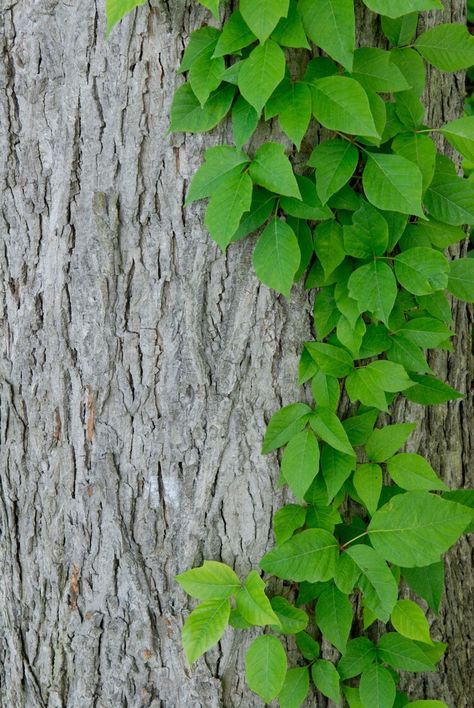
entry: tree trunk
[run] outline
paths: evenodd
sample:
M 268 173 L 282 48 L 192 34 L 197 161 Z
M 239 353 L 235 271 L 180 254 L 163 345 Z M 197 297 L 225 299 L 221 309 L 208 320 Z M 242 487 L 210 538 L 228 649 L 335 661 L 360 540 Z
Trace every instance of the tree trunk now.
M 283 498 L 276 486 L 277 460 L 259 455 L 266 420 L 279 407 L 303 395 L 296 385 L 297 362 L 302 342 L 311 336 L 311 306 L 301 286 L 294 289 L 289 302 L 259 285 L 250 268 L 254 238 L 238 243 L 223 257 L 203 228 L 201 206 L 183 208 L 184 194 L 206 146 L 229 139 L 224 129 L 209 136 L 168 135 L 168 113 L 173 91 L 180 81 L 176 71 L 188 33 L 210 17 L 194 0 L 163 2 L 130 15 L 105 42 L 103 3 L 9 0 L 3 12 L 1 95 L 2 198 L 0 255 L 2 290 L 0 525 L 0 705 L 6 708 L 218 707 L 262 705 L 245 686 L 242 666 L 248 637 L 228 631 L 219 647 L 189 671 L 181 648 L 180 627 L 188 611 L 188 600 L 174 582 L 174 574 L 210 558 L 236 563 L 237 572 L 248 572 L 271 544 L 271 517 Z M 451 707 L 467 706 L 474 689 L 468 645 L 474 590 L 470 544 L 464 539 L 448 556 L 445 607 L 435 626 L 451 646 L 441 675 L 415 683 L 418 693 L 444 698 Z M 474 427 L 468 400 L 428 411 L 402 405 L 398 414 L 420 420 L 417 442 L 452 484 L 472 486 L 466 472 Z M 457 353 L 436 359 L 437 368 L 451 384 L 468 391 L 470 344 L 466 307 L 456 306 Z M 432 72 L 429 91 L 433 125 L 459 114 L 463 87 L 451 77 Z M 359 25 L 365 39 L 373 40 L 377 31 L 368 12 L 360 12 Z M 462 20 L 463 1 L 452 0 L 453 18 Z

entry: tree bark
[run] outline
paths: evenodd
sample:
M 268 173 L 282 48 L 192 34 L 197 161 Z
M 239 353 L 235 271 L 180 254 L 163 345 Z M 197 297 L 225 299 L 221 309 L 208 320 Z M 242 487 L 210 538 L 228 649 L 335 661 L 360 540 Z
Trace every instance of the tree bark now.
M 245 574 L 272 544 L 271 519 L 283 498 L 276 485 L 277 460 L 259 455 L 266 420 L 280 406 L 303 396 L 295 381 L 301 343 L 311 336 L 311 301 L 299 286 L 287 302 L 259 284 L 251 270 L 252 238 L 234 245 L 224 257 L 206 234 L 200 205 L 183 209 L 184 194 L 206 146 L 230 139 L 225 127 L 206 136 L 168 135 L 168 113 L 174 89 L 181 81 L 176 72 L 188 34 L 210 17 L 194 0 L 163 2 L 132 14 L 105 41 L 103 3 L 8 0 L 2 14 L 1 125 L 1 305 L 3 334 L 0 364 L 0 664 L 1 706 L 16 708 L 218 707 L 262 705 L 244 684 L 243 655 L 249 637 L 228 631 L 218 647 L 189 670 L 181 648 L 180 629 L 190 605 L 173 576 L 207 558 L 223 559 Z M 469 650 L 473 602 L 472 545 L 465 539 L 448 555 L 448 590 L 436 630 L 451 646 L 441 675 L 415 682 L 418 693 L 443 698 L 453 707 L 467 706 L 474 689 Z M 467 400 L 428 410 L 400 405 L 399 415 L 421 421 L 416 442 L 454 486 L 473 486 L 466 467 L 472 446 L 473 414 Z M 436 358 L 437 369 L 450 384 L 469 392 L 470 322 L 465 306 L 455 305 L 457 353 Z M 432 71 L 428 91 L 433 125 L 460 114 L 462 83 Z M 360 10 L 359 25 L 364 41 L 379 37 L 372 15 Z M 453 19 L 462 19 L 462 0 L 450 2 Z

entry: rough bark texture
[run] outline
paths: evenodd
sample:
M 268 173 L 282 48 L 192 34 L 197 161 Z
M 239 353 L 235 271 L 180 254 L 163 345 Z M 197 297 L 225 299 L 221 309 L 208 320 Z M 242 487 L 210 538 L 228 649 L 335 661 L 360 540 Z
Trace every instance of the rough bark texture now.
M 200 162 L 204 146 L 224 140 L 224 131 L 208 136 L 169 136 L 167 115 L 175 86 L 181 81 L 175 73 L 188 33 L 209 17 L 193 0 L 161 3 L 133 14 L 104 42 L 103 4 L 48 0 L 7 2 L 2 14 L 1 125 L 1 310 L 3 333 L 1 357 L 0 578 L 0 704 L 6 708 L 72 708 L 261 706 L 244 685 L 242 666 L 247 639 L 229 632 L 219 647 L 191 671 L 186 666 L 178 635 L 189 604 L 172 579 L 176 573 L 209 558 L 222 558 L 242 573 L 254 567 L 271 541 L 271 516 L 282 500 L 276 485 L 276 460 L 259 455 L 266 420 L 279 406 L 302 396 L 294 381 L 301 342 L 310 335 L 310 304 L 301 287 L 295 289 L 288 303 L 259 285 L 251 270 L 252 239 L 238 244 L 224 258 L 204 231 L 200 206 L 183 210 L 185 187 Z M 463 539 L 447 560 L 448 591 L 436 629 L 451 646 L 441 674 L 412 682 L 418 693 L 443 698 L 455 708 L 471 705 L 474 692 L 471 651 L 473 602 L 472 545 Z M 416 441 L 454 486 L 472 485 L 467 468 L 474 422 L 468 400 L 428 411 L 410 406 L 408 414 L 421 422 Z M 435 360 L 441 376 L 462 390 L 469 390 L 470 344 L 466 307 L 456 306 L 457 353 Z M 433 124 L 459 114 L 462 84 L 433 72 L 429 92 Z M 369 12 L 362 12 L 358 22 L 365 39 L 371 42 L 378 32 Z M 452 1 L 453 18 L 462 19 L 463 1 Z M 406 405 L 398 413 L 406 419 Z

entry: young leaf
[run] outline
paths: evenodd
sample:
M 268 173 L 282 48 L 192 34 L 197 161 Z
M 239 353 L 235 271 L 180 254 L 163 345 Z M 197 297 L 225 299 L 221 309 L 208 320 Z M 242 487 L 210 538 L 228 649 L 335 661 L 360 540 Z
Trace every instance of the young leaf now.
M 381 49 L 370 47 L 364 47 L 356 50 L 354 54 L 354 61 L 352 73 L 353 78 L 357 79 L 366 90 L 383 93 L 391 93 L 408 90 L 410 86 L 400 70 L 391 60 L 391 53 Z
M 402 635 L 407 638 L 420 641 L 428 644 L 432 644 L 428 622 L 422 609 L 414 602 L 410 600 L 398 600 L 396 606 L 392 612 L 390 620 L 394 628 Z
M 276 545 L 280 545 L 292 537 L 295 531 L 303 526 L 304 526 L 306 515 L 306 507 L 293 504 L 289 504 L 284 506 L 276 512 L 273 518 L 273 528 L 275 537 Z
M 387 470 L 394 482 L 400 487 L 409 491 L 416 490 L 445 490 L 447 488 L 443 481 L 437 477 L 433 469 L 426 459 L 420 455 L 411 453 L 401 453 L 392 458 L 387 461 Z
M 322 659 L 318 659 L 311 667 L 312 677 L 316 687 L 323 695 L 329 698 L 337 704 L 340 704 L 340 678 L 336 668 L 332 662 Z
M 265 571 L 283 579 L 293 580 L 299 582 L 304 581 L 313 582 L 330 580 L 333 576 L 335 564 L 338 553 L 338 544 L 336 540 L 329 532 L 319 529 L 309 529 L 298 534 L 277 548 L 271 550 L 261 560 L 260 567 Z
M 382 487 L 382 471 L 379 465 L 375 464 L 362 464 L 357 467 L 353 480 L 354 486 L 357 493 L 371 515 L 376 511 L 378 504 Z
M 363 174 L 363 186 L 368 200 L 379 209 L 391 211 L 397 211 L 406 214 L 415 214 L 423 218 L 424 214 L 421 206 L 422 186 L 422 175 L 418 167 L 412 162 L 401 156 L 392 154 L 370 153 Z
M 378 210 L 366 202 L 362 202 L 361 207 L 354 213 L 352 226 L 344 226 L 343 230 L 344 236 L 344 248 L 347 254 L 359 259 L 365 259 L 383 255 L 387 249 L 389 237 L 388 224 Z
M 241 0 L 240 5 L 240 11 L 245 22 L 262 44 L 266 41 L 278 23 L 281 17 L 286 17 L 288 12 L 289 0 Z
M 396 692 L 396 686 L 391 674 L 387 669 L 378 664 L 374 664 L 363 672 L 361 678 L 359 686 L 359 692 L 361 700 L 365 708 L 393 708 Z
M 319 470 L 319 447 L 318 442 L 314 434 L 311 430 L 307 429 L 299 433 L 292 438 L 288 444 L 282 457 L 281 468 L 282 475 L 297 499 L 302 499 L 309 488 L 312 482 Z
M 457 298 L 469 302 L 474 302 L 474 258 L 462 258 L 450 262 L 450 266 L 447 289 Z
M 266 454 L 286 444 L 295 435 L 304 428 L 308 420 L 307 416 L 312 410 L 309 406 L 303 403 L 296 403 L 286 406 L 274 414 L 269 422 L 262 446 L 262 454 Z
M 221 185 L 223 181 L 229 174 L 240 174 L 245 164 L 249 162 L 249 158 L 241 151 L 229 145 L 222 145 L 213 147 L 206 150 L 204 163 L 195 174 L 192 180 L 187 196 L 186 205 L 198 200 L 211 196 Z
M 301 48 L 310 49 L 304 28 L 301 15 L 296 0 L 290 0 L 288 14 L 286 18 L 281 18 L 276 28 L 272 33 L 272 37 L 276 42 L 282 46 L 294 48 Z
M 245 659 L 246 673 L 246 678 L 248 686 L 267 703 L 271 702 L 280 692 L 284 685 L 287 669 L 287 661 L 285 652 L 280 642 L 276 637 L 269 635 L 263 635 L 254 640 L 247 651 Z
M 197 606 L 191 613 L 185 621 L 182 632 L 182 640 L 185 652 L 189 663 L 191 664 L 220 640 L 228 623 L 230 612 L 230 603 L 227 598 L 206 601 Z
M 221 0 L 198 0 L 203 6 L 210 10 L 215 19 L 219 20 L 219 9 Z
M 362 574 L 358 583 L 364 595 L 364 601 L 377 618 L 386 623 L 397 601 L 398 589 L 394 576 L 381 556 L 372 547 L 362 544 L 348 547 L 346 552 L 358 567 Z
M 374 12 L 393 18 L 399 17 L 415 11 L 424 11 L 432 9 L 443 9 L 440 0 L 364 0 L 364 4 Z
M 193 597 L 203 600 L 215 600 L 228 598 L 240 590 L 241 584 L 239 578 L 229 566 L 220 562 L 206 560 L 201 567 L 191 569 L 176 576 L 176 580 L 187 593 Z
M 419 36 L 415 42 L 415 47 L 427 61 L 440 70 L 449 72 L 458 71 L 470 67 L 474 62 L 474 37 L 470 34 L 465 24 L 442 24 L 427 30 Z
M 458 539 L 472 519 L 472 512 L 467 508 L 424 491 L 414 491 L 395 496 L 375 513 L 369 525 L 369 535 L 371 542 L 380 555 L 391 563 L 405 567 L 421 567 L 437 562 L 441 554 L 447 551 Z
M 250 175 L 255 183 L 260 185 L 265 188 L 278 194 L 301 199 L 301 194 L 289 160 L 284 151 L 284 146 L 277 143 L 269 142 L 261 146 L 256 152 L 253 160 L 250 166 Z
M 346 650 L 338 663 L 338 672 L 342 680 L 350 679 L 360 674 L 368 669 L 373 663 L 376 658 L 376 649 L 373 643 L 367 637 L 359 637 L 348 641 Z
M 387 325 L 395 303 L 397 292 L 396 280 L 392 270 L 388 264 L 382 261 L 375 260 L 370 263 L 357 268 L 350 277 L 348 282 L 349 296 L 358 302 L 359 312 L 371 312 Z
M 300 264 L 300 252 L 297 239 L 292 229 L 284 222 L 276 218 L 268 224 L 268 225 L 260 236 L 253 254 L 253 265 L 257 276 L 263 283 L 288 297 L 297 271 Z
M 305 346 L 307 350 L 324 373 L 338 378 L 346 376 L 353 370 L 354 366 L 353 359 L 345 349 L 324 343 L 314 342 L 307 342 Z
M 286 675 L 284 684 L 282 689 L 278 696 L 278 700 L 281 708 L 300 708 L 306 699 L 309 689 L 309 667 L 296 667 L 288 670 Z
M 144 4 L 146 0 L 106 0 L 106 6 L 105 4 L 107 22 L 106 35 L 108 35 L 115 25 L 127 14 L 136 8 Z
M 445 289 L 448 283 L 449 263 L 443 254 L 431 248 L 416 247 L 403 252 L 395 258 L 395 273 L 400 284 L 410 292 L 416 295 L 426 295 L 438 290 Z
M 315 613 L 316 622 L 325 639 L 335 646 L 341 653 L 345 653 L 347 641 L 350 633 L 353 617 L 352 606 L 346 595 L 339 590 L 333 583 L 330 583 L 320 596 L 317 603 Z
M 316 81 L 312 84 L 313 94 L 313 114 L 322 125 L 330 130 L 346 133 L 378 138 L 379 137 L 366 93 L 360 84 L 353 79 L 341 76 L 330 76 Z
M 268 40 L 263 44 L 258 45 L 243 62 L 238 77 L 238 84 L 241 94 L 255 109 L 259 114 L 275 89 L 284 77 L 286 64 L 284 54 L 281 48 L 273 40 Z
M 375 429 L 368 441 L 366 447 L 367 457 L 373 462 L 383 462 L 390 458 L 398 449 L 404 445 L 411 433 L 416 427 L 416 423 L 403 423 L 401 424 L 388 425 L 382 428 Z
M 355 42 L 355 28 L 354 5 L 353 0 L 300 0 L 298 9 L 302 17 L 305 30 L 310 39 L 330 56 L 344 66 L 348 71 L 352 71 L 353 53 Z
M 259 575 L 257 571 L 251 571 L 248 576 L 243 587 L 236 595 L 236 603 L 237 609 L 241 616 L 250 624 L 264 626 L 269 624 L 279 626 L 279 621 L 272 609 L 270 602 L 265 593 L 266 585 Z
M 332 447 L 341 452 L 350 455 L 355 454 L 340 420 L 334 412 L 329 409 L 322 407 L 318 407 L 316 411 L 311 415 L 310 424 L 314 431 L 327 443 Z
M 229 54 L 235 54 L 245 47 L 256 41 L 256 37 L 245 22 L 240 12 L 235 10 L 224 25 L 222 32 L 219 37 L 212 56 L 219 57 Z
M 418 672 L 423 671 L 435 671 L 435 666 L 426 657 L 421 648 L 412 640 L 402 636 L 395 632 L 389 632 L 382 636 L 377 645 L 377 654 L 380 659 L 394 668 L 406 671 Z
M 442 560 L 435 563 L 421 568 L 401 568 L 402 574 L 410 588 L 428 603 L 429 607 L 437 614 L 439 611 L 442 597 L 444 590 L 444 566 Z
M 331 196 L 337 192 L 350 180 L 354 173 L 358 163 L 359 155 L 357 147 L 350 142 L 337 138 L 333 138 L 320 143 L 313 151 L 308 161 L 308 165 L 316 168 L 316 187 L 318 195 L 324 205 Z
M 303 631 L 307 626 L 309 619 L 307 614 L 302 610 L 295 607 L 284 597 L 276 596 L 271 599 L 271 605 L 274 612 L 278 618 L 279 624 L 275 629 L 284 634 L 296 634 Z
M 228 173 L 222 180 L 220 185 L 213 194 L 206 209 L 205 224 L 213 240 L 224 250 L 229 244 L 239 225 L 242 215 L 251 209 L 253 183 L 248 173 L 236 174 Z
M 227 83 L 222 84 L 209 98 L 207 102 L 202 106 L 188 83 L 184 83 L 175 93 L 171 109 L 171 120 L 170 129 L 174 132 L 180 131 L 185 132 L 205 132 L 214 128 L 227 114 L 231 106 L 234 97 L 235 87 Z

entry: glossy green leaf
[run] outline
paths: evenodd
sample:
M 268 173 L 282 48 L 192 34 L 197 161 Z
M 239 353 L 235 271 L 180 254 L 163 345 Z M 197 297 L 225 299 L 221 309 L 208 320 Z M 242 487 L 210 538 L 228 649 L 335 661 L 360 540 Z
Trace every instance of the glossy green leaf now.
M 191 613 L 185 621 L 182 632 L 182 641 L 188 662 L 191 664 L 218 642 L 221 638 L 228 623 L 230 612 L 230 603 L 227 598 L 206 601 L 197 606 Z
M 352 606 L 348 599 L 346 594 L 342 593 L 333 583 L 330 583 L 320 596 L 317 602 L 315 613 L 316 622 L 325 639 L 335 646 L 341 653 L 345 652 L 346 646 L 349 636 L 352 624 L 353 614 Z
M 105 7 L 106 11 L 107 25 L 106 34 L 108 35 L 115 25 L 126 15 L 141 5 L 145 4 L 145 0 L 106 0 Z
M 336 668 L 332 662 L 323 659 L 319 659 L 313 664 L 311 669 L 313 681 L 317 689 L 325 696 L 329 698 L 337 704 L 340 704 L 340 678 Z
M 474 258 L 462 258 L 450 262 L 450 266 L 447 289 L 457 298 L 469 302 L 474 302 Z
M 253 184 L 249 174 L 244 172 L 240 174 L 228 173 L 222 180 L 219 186 L 212 195 L 207 208 L 205 218 L 205 224 L 212 238 L 224 250 L 231 241 L 233 236 L 237 230 L 243 214 L 249 211 L 251 206 Z
M 407 638 L 423 642 L 428 644 L 432 644 L 430 633 L 429 625 L 423 610 L 412 600 L 398 600 L 390 618 L 391 623 L 397 632 Z
M 303 429 L 306 425 L 311 408 L 307 405 L 303 403 L 295 403 L 284 407 L 276 412 L 272 417 L 267 427 L 267 430 L 263 441 L 262 454 L 266 454 L 286 444 L 295 435 Z
M 277 43 L 269 39 L 263 44 L 257 46 L 243 62 L 238 77 L 238 85 L 242 95 L 255 109 L 259 115 L 267 101 L 279 83 L 283 80 L 285 71 L 285 55 Z
M 288 12 L 289 0 L 240 0 L 239 6 L 242 17 L 248 26 L 261 43 L 265 42 L 275 28 L 281 18 L 286 16 Z
M 333 576 L 335 564 L 338 553 L 338 544 L 336 540 L 329 532 L 318 529 L 309 529 L 298 534 L 277 548 L 271 550 L 261 560 L 260 567 L 265 571 L 283 579 L 293 580 L 299 582 L 304 581 L 313 582 L 330 580 Z
M 368 669 L 373 663 L 376 657 L 376 649 L 373 643 L 367 637 L 359 637 L 348 641 L 346 650 L 338 663 L 338 672 L 342 680 L 350 679 L 360 674 Z
M 240 590 L 241 584 L 239 578 L 229 566 L 220 562 L 206 560 L 201 567 L 191 569 L 176 576 L 176 580 L 187 593 L 193 597 L 203 600 L 211 600 L 227 598 L 233 595 Z
M 213 53 L 213 57 L 218 57 L 239 52 L 242 48 L 246 47 L 256 41 L 256 37 L 245 22 L 240 11 L 235 11 L 226 22 L 218 39 Z
M 313 429 L 319 436 L 324 441 L 337 450 L 348 455 L 355 454 L 340 420 L 336 414 L 328 408 L 319 407 L 312 415 L 310 419 L 310 424 Z
M 415 47 L 426 60 L 438 69 L 449 72 L 465 69 L 474 64 L 474 37 L 470 34 L 465 24 L 441 24 L 427 30 L 419 36 L 415 42 Z
M 253 254 L 253 265 L 258 278 L 265 284 L 288 297 L 297 271 L 300 264 L 300 252 L 297 239 L 292 229 L 284 222 L 279 219 L 273 219 L 268 225 L 260 236 Z
M 377 618 L 386 623 L 397 601 L 398 588 L 394 576 L 381 556 L 370 546 L 359 544 L 348 548 L 346 552 L 360 569 L 361 575 L 358 583 L 363 593 L 366 606 L 370 608 Z
M 298 8 L 303 20 L 304 27 L 309 38 L 330 56 L 344 66 L 348 71 L 352 71 L 353 53 L 355 42 L 355 27 L 354 4 L 353 0 L 300 0 Z
M 188 83 L 184 83 L 175 93 L 171 109 L 171 120 L 170 129 L 174 132 L 180 131 L 185 132 L 205 132 L 214 128 L 227 114 L 231 106 L 235 91 L 235 87 L 227 83 L 221 85 L 210 97 L 203 107 L 199 102 Z
M 359 259 L 365 259 L 383 255 L 387 249 L 389 237 L 388 225 L 381 213 L 367 202 L 362 202 L 361 207 L 354 213 L 351 226 L 344 226 L 343 230 L 344 236 L 344 248 L 347 254 Z
M 445 490 L 447 488 L 443 481 L 439 479 L 431 466 L 425 458 L 420 455 L 412 453 L 400 453 L 387 461 L 387 470 L 394 482 L 400 487 L 409 491 L 420 490 Z
M 443 9 L 440 0 L 364 0 L 364 4 L 374 12 L 393 18 L 399 17 L 415 11 L 424 11 L 432 9 Z
M 342 76 L 330 76 L 316 81 L 312 84 L 313 94 L 313 113 L 317 120 L 325 127 L 331 130 L 345 133 L 362 135 L 377 138 L 378 135 L 366 92 L 358 82 L 353 79 Z
M 399 449 L 404 445 L 411 433 L 416 427 L 416 423 L 403 423 L 399 424 L 387 425 L 382 428 L 375 429 L 369 439 L 366 446 L 366 452 L 369 459 L 374 462 L 383 462 L 390 458 Z M 398 385 L 395 381 L 393 385 Z
M 305 494 L 319 470 L 319 446 L 314 433 L 308 429 L 299 433 L 292 438 L 288 444 L 283 455 L 281 465 L 281 471 L 284 478 L 290 488 L 297 499 L 303 499 Z
M 273 518 L 273 527 L 276 544 L 280 545 L 292 537 L 295 531 L 304 525 L 306 516 L 306 508 L 295 504 L 290 504 L 284 506 L 276 512 Z
M 401 568 L 402 574 L 410 588 L 428 603 L 429 607 L 436 613 L 439 612 L 441 601 L 444 591 L 444 566 L 442 560 L 427 566 L 420 568 Z
M 316 168 L 316 187 L 318 195 L 324 205 L 331 196 L 337 192 L 350 180 L 354 173 L 358 163 L 359 155 L 357 147 L 349 142 L 336 137 L 325 141 L 316 146 L 311 155 L 308 161 L 308 165 Z
M 255 183 L 265 188 L 278 194 L 284 195 L 301 199 L 301 194 L 289 160 L 284 151 L 284 146 L 277 143 L 269 142 L 259 147 L 250 166 L 250 175 Z
M 271 606 L 279 621 L 279 625 L 275 629 L 279 632 L 285 634 L 296 634 L 303 631 L 307 626 L 309 619 L 307 613 L 291 604 L 285 597 L 276 596 L 271 599 Z
M 474 184 L 454 174 L 442 173 L 437 172 L 425 195 L 425 203 L 431 215 L 439 221 L 450 225 L 459 226 L 465 224 L 474 225 Z
M 243 587 L 236 595 L 236 606 L 239 613 L 249 624 L 262 626 L 269 625 L 275 625 L 279 626 L 279 622 L 278 618 L 273 610 L 269 600 L 265 593 L 266 584 L 261 578 L 257 571 L 251 571 L 248 576 Z
M 374 664 L 363 672 L 360 680 L 359 689 L 360 698 L 365 708 L 392 708 L 393 706 L 396 694 L 396 686 L 390 671 L 378 664 Z
M 422 175 L 419 169 L 414 163 L 399 155 L 392 154 L 370 153 L 363 174 L 363 186 L 368 200 L 377 208 L 382 209 L 401 212 L 405 214 L 414 214 L 423 217 L 424 215 L 421 205 L 422 187 Z
M 375 260 L 358 268 L 350 276 L 348 283 L 349 295 L 358 302 L 359 312 L 371 312 L 379 319 L 387 324 L 395 303 L 397 292 L 397 285 L 393 271 L 386 262 Z
M 435 671 L 435 666 L 426 657 L 421 648 L 412 640 L 402 636 L 395 632 L 389 632 L 382 636 L 377 645 L 377 652 L 379 659 L 396 669 L 415 672 L 426 671 Z
M 426 295 L 438 290 L 445 289 L 448 283 L 449 264 L 445 256 L 441 253 L 432 248 L 416 247 L 403 252 L 395 258 L 395 273 L 400 284 L 410 292 L 416 295 Z
M 187 196 L 186 206 L 194 201 L 211 196 L 221 185 L 225 178 L 231 175 L 240 174 L 245 164 L 249 162 L 249 158 L 241 151 L 229 145 L 222 145 L 213 147 L 206 150 L 204 163 L 195 174 L 192 180 Z
M 392 18 L 385 16 L 381 16 L 381 24 L 383 32 L 392 44 L 398 47 L 402 47 L 410 43 L 415 36 L 418 23 L 418 12 L 412 12 L 409 14 L 405 14 L 397 18 Z
M 410 86 L 396 64 L 391 61 L 391 53 L 384 50 L 372 47 L 363 47 L 356 50 L 354 54 L 354 60 L 352 72 L 352 76 L 359 81 L 366 90 L 384 93 L 390 93 L 409 90 Z
M 423 375 L 411 374 L 410 378 L 417 384 L 407 390 L 404 395 L 410 401 L 424 405 L 439 404 L 452 400 L 463 397 L 463 394 L 457 391 L 443 382 L 431 376 Z
M 304 703 L 309 691 L 309 668 L 305 667 L 296 667 L 288 670 L 286 675 L 284 684 L 282 689 L 278 696 L 280 708 L 299 708 Z
M 252 642 L 246 654 L 245 661 L 247 685 L 268 704 L 281 692 L 285 681 L 287 669 L 287 661 L 284 649 L 280 642 L 275 636 L 265 635 L 259 637 Z
M 256 110 L 241 96 L 239 96 L 233 106 L 232 111 L 232 123 L 233 139 L 236 146 L 240 148 L 247 142 L 253 134 L 257 126 L 259 120 L 259 116 Z
M 354 486 L 357 493 L 371 515 L 376 511 L 378 504 L 382 487 L 382 470 L 378 464 L 362 464 L 357 467 L 353 480 Z

